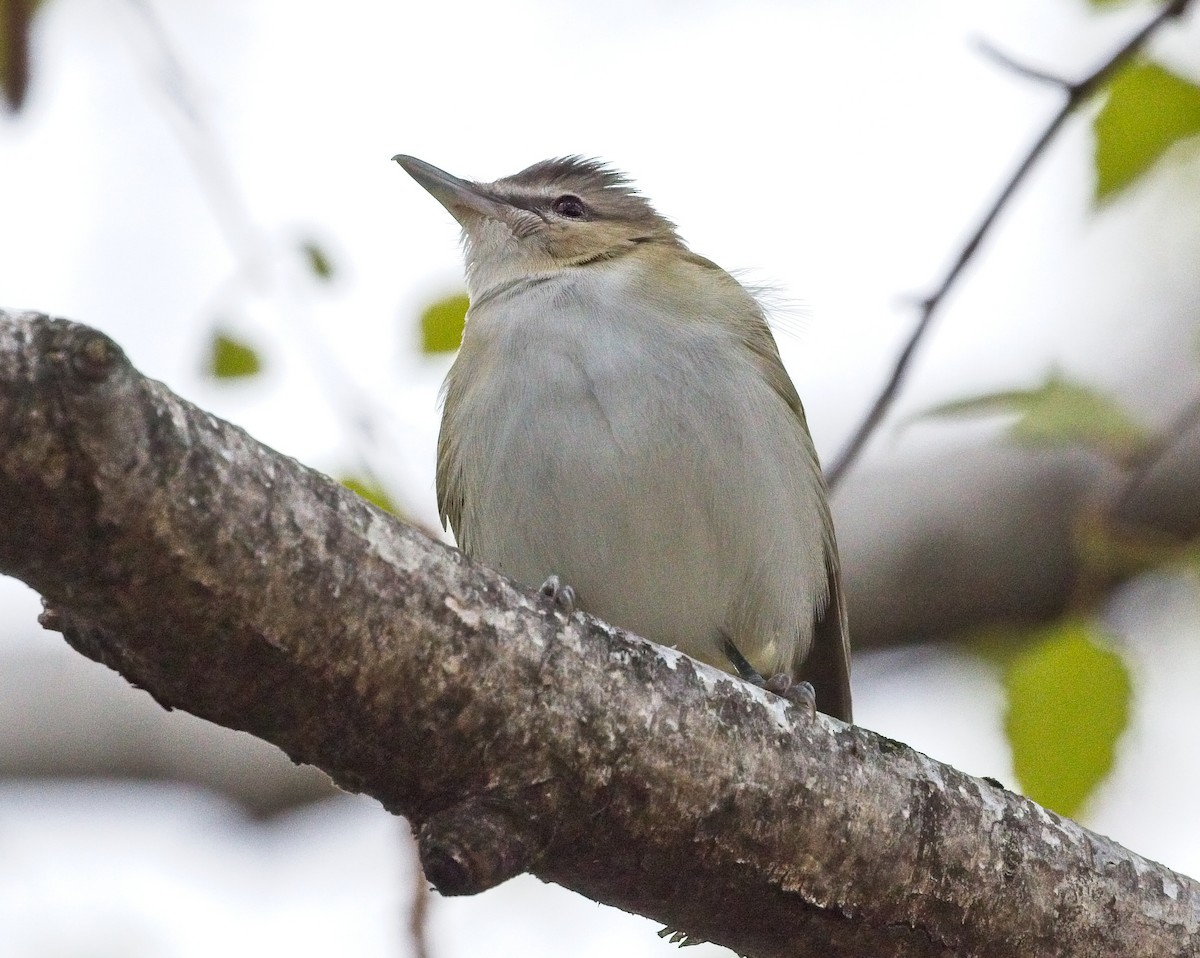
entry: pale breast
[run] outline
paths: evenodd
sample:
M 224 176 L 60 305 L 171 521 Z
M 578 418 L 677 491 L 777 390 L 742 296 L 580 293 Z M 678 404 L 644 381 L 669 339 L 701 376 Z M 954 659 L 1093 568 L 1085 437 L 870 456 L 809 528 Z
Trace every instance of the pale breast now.
M 615 272 L 583 281 L 549 280 L 495 300 L 472 315 L 466 340 L 448 386 L 446 424 L 459 438 L 450 468 L 458 471 L 462 502 L 459 536 L 473 556 L 534 587 L 554 572 L 575 587 L 582 607 L 616 624 L 725 667 L 719 637 L 727 632 L 751 659 L 769 649 L 808 641 L 814 606 L 824 594 L 825 568 L 811 457 L 794 414 L 735 348 L 721 327 L 703 321 L 682 322 L 665 315 L 653 298 L 628 295 L 637 273 Z

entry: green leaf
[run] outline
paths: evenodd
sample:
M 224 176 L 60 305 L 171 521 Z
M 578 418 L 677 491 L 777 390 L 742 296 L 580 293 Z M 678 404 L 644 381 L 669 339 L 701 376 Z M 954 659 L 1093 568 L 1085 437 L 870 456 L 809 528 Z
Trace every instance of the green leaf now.
M 353 476 L 347 476 L 339 480 L 344 486 L 378 507 L 394 515 L 400 515 L 400 512 L 385 490 L 376 482 L 372 480 Z
M 1116 742 L 1128 724 L 1132 686 L 1125 663 L 1109 648 L 1100 644 L 1089 624 L 1069 619 L 1045 631 L 1011 665 L 1005 677 L 1008 704 L 1005 727 L 1013 755 L 1014 767 L 1023 792 L 1031 799 L 1063 815 L 1076 816 L 1087 798 L 1113 767 Z
M 1107 100 L 1094 119 L 1096 180 L 1095 197 L 1097 202 L 1110 199 L 1134 182 L 1156 163 L 1171 146 L 1183 140 L 1200 134 L 1200 85 L 1169 71 L 1157 64 L 1140 60 L 1122 70 L 1111 81 Z
M 251 346 L 223 332 L 214 333 L 211 345 L 207 372 L 216 379 L 244 378 L 258 374 L 262 368 L 262 363 L 256 350 Z
M 467 294 L 455 294 L 442 299 L 427 307 L 420 316 L 421 348 L 424 353 L 437 353 L 457 351 L 461 343 L 469 301 Z
M 332 262 L 325 250 L 312 240 L 302 244 L 301 250 L 313 275 L 324 282 L 332 279 L 334 272 Z
M 921 413 L 918 417 L 937 417 L 941 418 L 1006 414 L 1017 417 L 1011 428 L 1012 435 L 1019 441 L 1030 443 L 1080 444 L 1096 450 L 1119 462 L 1128 461 L 1142 451 L 1150 439 L 1146 431 L 1132 420 L 1115 400 L 1085 385 L 1068 379 L 1057 373 L 1051 373 L 1042 385 L 1033 389 L 1001 391 L 949 402 Z

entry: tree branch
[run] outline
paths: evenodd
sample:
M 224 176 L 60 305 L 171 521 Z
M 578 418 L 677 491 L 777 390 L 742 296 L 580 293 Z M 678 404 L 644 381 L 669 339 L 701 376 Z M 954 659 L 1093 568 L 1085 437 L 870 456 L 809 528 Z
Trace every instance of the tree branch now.
M 808 714 L 729 676 L 580 614 L 564 620 L 544 601 L 371 506 L 328 479 L 280 455 L 138 374 L 111 340 L 85 327 L 33 314 L 0 314 L 0 570 L 32 584 L 47 600 L 44 622 L 83 654 L 111 666 L 162 703 L 265 738 L 299 761 L 318 765 L 346 790 L 369 793 L 415 826 L 425 873 L 443 893 L 475 893 L 523 870 L 750 955 L 1181 955 L 1194 953 L 1200 920 L 1200 886 L 1035 805 L 865 730 Z
M 1062 81 L 1044 72 L 1017 66 L 1007 57 L 1003 58 L 1008 65 L 1024 75 L 1061 86 L 1065 95 L 1063 103 L 1014 172 L 963 247 L 937 290 L 922 301 L 918 321 L 895 363 L 888 380 L 846 446 L 825 471 L 830 488 L 835 487 L 855 462 L 891 407 L 907 374 L 918 347 L 926 334 L 936 313 L 1015 192 L 1069 117 L 1122 67 L 1141 50 L 1164 24 L 1183 15 L 1192 0 L 1170 0 L 1141 28 L 1129 38 L 1091 74 L 1076 83 Z M 1003 56 L 989 48 L 992 57 Z

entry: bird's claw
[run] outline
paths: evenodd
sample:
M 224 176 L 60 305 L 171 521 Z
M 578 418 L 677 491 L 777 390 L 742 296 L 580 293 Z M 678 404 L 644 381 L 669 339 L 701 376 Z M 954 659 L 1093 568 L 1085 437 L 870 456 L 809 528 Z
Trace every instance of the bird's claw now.
M 795 682 L 785 673 L 778 673 L 765 682 L 762 687 L 771 692 L 802 708 L 811 717 L 816 715 L 816 709 L 815 690 L 811 683 L 805 681 Z
M 564 615 L 569 616 L 574 612 L 576 604 L 575 590 L 569 584 L 564 584 L 558 575 L 550 575 L 539 589 L 540 594 L 552 601 L 556 609 Z
M 816 710 L 815 690 L 811 683 L 806 681 L 794 682 L 788 674 L 780 672 L 767 679 L 752 666 L 728 636 L 723 635 L 723 650 L 741 679 L 781 697 L 805 710 L 811 716 L 815 716 Z

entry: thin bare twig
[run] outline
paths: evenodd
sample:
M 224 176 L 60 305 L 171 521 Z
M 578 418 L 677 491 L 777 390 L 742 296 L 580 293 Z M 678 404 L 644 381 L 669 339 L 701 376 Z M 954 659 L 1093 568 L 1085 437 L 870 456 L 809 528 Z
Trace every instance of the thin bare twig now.
M 1062 76 L 1021 62 L 1005 52 L 1001 50 L 986 39 L 981 39 L 976 42 L 979 51 L 1008 70 L 1028 78 L 1069 90 L 1073 83 Z
M 430 888 L 419 859 L 414 854 L 413 875 L 413 895 L 410 906 L 408 930 L 415 958 L 430 958 L 431 954 L 428 941 L 428 916 L 431 900 Z
M 825 472 L 829 486 L 834 487 L 855 462 L 895 400 L 917 350 L 941 304 L 975 253 L 1012 196 L 1069 117 L 1139 51 L 1165 23 L 1182 15 L 1191 4 L 1191 0 L 1171 0 L 1114 52 L 1092 73 L 1078 82 L 1071 83 L 1019 66 L 1018 72 L 1060 86 L 1065 94 L 1064 102 L 1000 192 L 961 251 L 937 290 L 922 302 L 918 321 L 895 363 L 890 377 L 845 448 Z
M 258 224 L 238 184 L 233 163 L 210 122 L 196 84 L 155 7 L 149 0 L 126 0 L 143 22 L 154 55 L 158 58 L 158 85 L 182 122 L 171 125 L 208 201 L 212 212 L 239 264 L 232 276 L 211 298 L 210 305 L 221 305 L 248 286 L 267 286 L 276 278 L 280 314 L 285 317 L 287 330 L 306 348 L 307 356 L 329 403 L 347 424 L 356 467 L 361 479 L 378 488 L 394 491 L 375 464 L 381 450 L 389 454 L 386 425 L 388 417 L 334 358 L 286 272 L 272 270 L 282 254 L 296 256 L 295 243 L 285 246 Z

